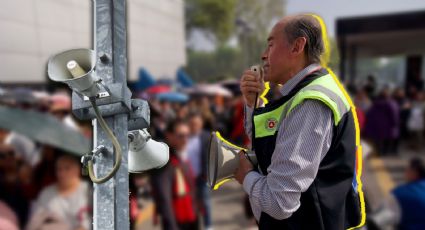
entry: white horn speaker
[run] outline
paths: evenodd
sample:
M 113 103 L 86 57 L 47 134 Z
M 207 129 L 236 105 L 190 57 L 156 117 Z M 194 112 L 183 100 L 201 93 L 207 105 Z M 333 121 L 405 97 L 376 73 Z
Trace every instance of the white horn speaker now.
M 150 134 L 148 132 L 146 128 L 142 130 L 138 130 L 130 131 L 128 135 L 130 140 L 129 144 L 128 161 L 128 171 L 131 173 L 139 173 L 144 172 L 151 169 L 160 168 L 167 164 L 169 157 L 169 149 L 168 145 L 162 142 L 158 142 L 152 139 Z
M 240 151 L 244 151 L 246 156 L 255 167 L 257 166 L 257 159 L 254 152 L 245 149 L 232 144 L 221 137 L 221 135 L 217 132 L 212 132 L 211 136 L 207 161 L 207 178 L 208 184 L 211 188 L 216 189 L 223 183 L 227 180 L 234 178 L 234 174 L 239 165 L 239 159 L 238 154 Z
M 49 59 L 47 69 L 49 78 L 53 81 L 66 83 L 71 89 L 85 96 L 90 97 L 96 96 L 100 92 L 100 87 L 98 83 L 100 79 L 95 75 L 96 56 L 94 51 L 89 49 L 74 49 L 65 51 L 54 56 Z

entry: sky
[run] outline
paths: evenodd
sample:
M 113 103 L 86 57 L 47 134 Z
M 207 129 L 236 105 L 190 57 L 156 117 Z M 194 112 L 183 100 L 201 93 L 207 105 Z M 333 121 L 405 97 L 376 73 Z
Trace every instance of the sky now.
M 367 15 L 384 14 L 396 12 L 414 11 L 425 10 L 425 0 L 287 0 L 286 9 L 286 14 L 303 13 L 314 13 L 319 15 L 323 18 L 328 30 L 329 35 L 333 37 L 335 33 L 335 23 L 337 18 L 354 16 Z

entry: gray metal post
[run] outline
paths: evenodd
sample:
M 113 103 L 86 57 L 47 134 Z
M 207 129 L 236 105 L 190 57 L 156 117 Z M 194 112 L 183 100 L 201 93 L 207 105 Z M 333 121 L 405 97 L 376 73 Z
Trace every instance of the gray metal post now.
M 96 68 L 97 76 L 101 77 L 102 81 L 106 86 L 121 83 L 122 87 L 126 87 L 127 58 L 126 49 L 126 7 L 125 0 L 94 0 L 94 46 L 98 57 Z M 112 179 L 102 184 L 94 184 L 93 223 L 94 230 L 129 230 L 129 204 L 128 171 L 128 163 L 127 159 L 128 141 L 127 135 L 128 129 L 128 114 L 124 113 L 116 114 L 111 110 L 112 116 L 105 116 L 105 120 L 117 138 L 122 148 L 122 163 L 119 170 Z M 111 154 L 104 154 L 95 160 L 95 172 L 98 177 L 102 177 L 110 171 L 114 163 L 114 156 Z M 112 153 L 114 150 L 111 142 L 98 123 L 94 120 L 93 124 L 94 134 L 94 146 L 103 145 Z M 103 111 L 108 110 L 108 107 L 103 107 Z

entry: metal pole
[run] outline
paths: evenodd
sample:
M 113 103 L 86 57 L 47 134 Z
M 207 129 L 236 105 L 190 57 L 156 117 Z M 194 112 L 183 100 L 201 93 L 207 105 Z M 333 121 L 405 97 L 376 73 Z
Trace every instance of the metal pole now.
M 94 0 L 93 13 L 94 11 L 94 45 L 97 56 L 96 72 L 106 86 L 121 82 L 122 87 L 126 87 L 127 58 L 126 49 L 126 4 L 125 0 Z M 93 226 L 94 230 L 129 230 L 129 194 L 128 163 L 127 159 L 128 147 L 128 140 L 127 136 L 128 128 L 128 114 L 123 113 L 117 114 L 111 111 L 113 115 L 104 117 L 107 123 L 117 138 L 122 148 L 122 163 L 119 170 L 112 179 L 102 184 L 94 184 L 93 205 Z M 105 132 L 101 128 L 98 122 L 94 118 L 93 122 L 94 136 L 94 146 L 104 145 L 108 150 L 109 154 L 104 154 L 96 158 L 95 167 L 95 172 L 98 177 L 103 176 L 110 171 L 114 163 L 113 147 Z

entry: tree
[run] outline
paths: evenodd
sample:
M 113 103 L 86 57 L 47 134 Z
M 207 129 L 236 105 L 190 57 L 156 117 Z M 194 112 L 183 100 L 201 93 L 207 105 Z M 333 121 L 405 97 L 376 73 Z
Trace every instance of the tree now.
M 261 62 L 260 56 L 266 45 L 266 40 L 268 33 L 275 22 L 279 20 L 284 14 L 284 0 L 186 0 L 186 28 L 189 34 L 195 29 L 200 30 L 216 45 L 217 49 L 211 52 L 188 51 L 188 65 L 186 69 L 189 74 L 197 81 L 210 81 L 213 79 L 221 78 L 236 77 L 240 75 L 242 71 L 250 66 Z M 230 38 L 237 38 L 237 48 L 226 47 L 226 43 Z
M 235 8 L 237 0 L 186 0 L 186 28 L 189 33 L 194 29 L 198 29 L 204 32 L 207 36 L 212 42 L 221 44 L 227 41 L 232 34 L 234 30 L 235 13 Z
M 270 30 L 275 22 L 279 20 L 284 14 L 284 0 L 265 0 L 261 1 L 253 0 L 239 0 L 236 9 L 236 15 L 237 35 L 244 59 L 245 66 L 248 66 L 260 62 L 260 57 L 261 53 L 266 46 L 266 39 Z

